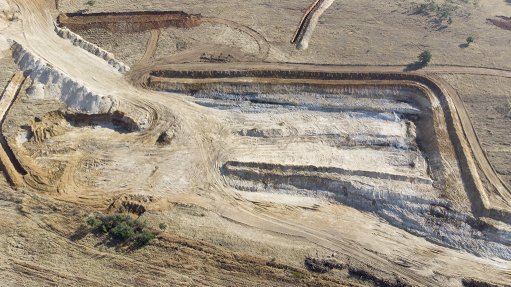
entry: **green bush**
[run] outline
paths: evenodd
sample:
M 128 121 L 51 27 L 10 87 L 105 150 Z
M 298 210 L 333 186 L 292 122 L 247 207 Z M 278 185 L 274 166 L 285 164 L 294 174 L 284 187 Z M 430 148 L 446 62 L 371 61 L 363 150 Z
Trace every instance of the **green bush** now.
M 143 232 L 137 235 L 135 239 L 136 244 L 140 246 L 143 246 L 148 244 L 155 238 L 155 234 L 147 231 L 143 231 Z
M 108 234 L 111 240 L 117 243 L 134 243 L 140 247 L 149 243 L 154 239 L 156 235 L 154 232 L 147 230 L 145 222 L 137 219 L 132 219 L 129 215 L 119 214 L 104 216 L 90 217 L 85 221 L 94 231 L 99 233 Z
M 164 223 L 160 223 L 159 225 L 159 229 L 163 231 L 167 229 L 167 225 Z
M 89 0 L 86 2 L 84 3 L 88 5 L 91 6 L 95 5 L 96 1 L 97 0 Z
M 89 217 L 86 222 L 87 224 L 88 225 L 93 228 L 97 228 L 102 222 L 99 220 L 93 217 Z
M 132 240 L 136 234 L 134 228 L 127 223 L 125 222 L 121 222 L 121 223 L 110 230 L 109 233 L 115 240 L 121 241 L 125 241 Z
M 472 36 L 470 36 L 466 38 L 466 42 L 468 46 L 469 45 L 475 41 L 475 38 Z
M 426 65 L 431 61 L 432 57 L 432 55 L 430 51 L 428 50 L 426 50 L 421 53 L 420 53 L 418 57 L 419 61 L 421 64 Z

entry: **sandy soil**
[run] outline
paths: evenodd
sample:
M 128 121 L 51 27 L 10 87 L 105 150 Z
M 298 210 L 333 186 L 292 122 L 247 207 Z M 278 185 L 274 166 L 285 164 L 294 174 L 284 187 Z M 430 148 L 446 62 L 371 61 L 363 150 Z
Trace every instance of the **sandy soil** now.
M 14 0 L 20 20 L 3 22 L 1 36 L 14 40 L 12 55 L 26 78 L 18 91 L 8 91 L 2 102 L 12 97 L 16 101 L 2 105 L 2 150 L 20 163 L 27 173 L 20 175 L 24 183 L 15 187 L 1 180 L 0 207 L 0 282 L 16 286 L 131 286 L 135 285 L 216 286 L 469 286 L 470 281 L 504 286 L 511 281 L 510 202 L 505 183 L 509 184 L 508 145 L 510 67 L 508 31 L 485 23 L 485 18 L 510 12 L 510 4 L 485 1 L 461 3 L 453 15 L 453 23 L 445 28 L 435 27 L 430 17 L 410 14 L 413 4 L 409 1 L 383 3 L 335 1 L 320 19 L 306 51 L 298 51 L 289 41 L 310 1 L 244 2 L 225 0 L 206 5 L 200 1 L 99 1 L 87 11 L 181 10 L 209 17 L 201 26 L 190 29 L 169 28 L 136 34 L 117 35 L 103 30 L 82 31 L 84 38 L 114 53 L 118 59 L 134 66 L 125 76 L 103 59 L 56 35 L 53 25 L 54 1 Z M 154 230 L 162 221 L 170 227 L 147 246 L 134 250 L 110 244 L 104 237 L 91 234 L 83 222 L 95 213 L 115 213 L 125 203 L 141 205 L 146 211 L 141 216 Z M 294 77 L 276 69 L 324 73 L 372 72 L 380 75 L 414 75 L 416 80 L 370 80 L 336 81 L 328 77 Z M 403 70 L 426 47 L 434 52 L 434 66 L 404 74 Z M 307 258 L 335 260 L 343 266 L 324 273 L 312 272 Z M 371 65 L 366 67 L 289 66 L 260 61 Z M 81 1 L 61 0 L 58 9 L 68 12 L 87 8 Z M 480 143 L 498 174 L 493 175 L 474 146 Z M 463 98 L 478 138 L 467 132 L 472 127 L 456 94 Z M 478 40 L 467 48 L 459 46 L 469 34 Z M 12 69 L 12 61 L 0 75 L 2 81 Z M 203 65 L 202 53 L 214 55 Z M 233 55 L 226 64 L 219 53 Z M 149 72 L 162 69 L 159 78 Z M 428 78 L 439 86 L 423 84 Z M 241 76 L 229 76 L 242 69 Z M 242 76 L 251 72 L 263 76 Z
M 511 84 L 508 79 L 495 77 L 464 76 L 447 75 L 443 77 L 452 84 L 463 98 L 470 113 L 475 129 L 482 141 L 484 148 L 497 172 L 506 180 L 508 184 L 511 184 L 511 177 L 509 164 L 511 159 L 511 149 L 510 151 L 511 138 L 507 130 L 511 123 L 511 117 L 510 94 Z

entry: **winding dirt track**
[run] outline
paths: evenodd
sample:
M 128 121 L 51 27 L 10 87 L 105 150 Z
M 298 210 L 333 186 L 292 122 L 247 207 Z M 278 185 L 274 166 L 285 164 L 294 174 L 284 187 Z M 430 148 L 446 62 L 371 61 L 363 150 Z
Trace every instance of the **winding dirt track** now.
M 224 19 L 212 17 L 206 17 L 201 19 L 202 21 L 211 23 L 222 24 L 244 33 L 250 36 L 258 43 L 259 49 L 259 58 L 262 62 L 268 57 L 270 49 L 270 45 L 264 36 L 255 30 L 247 26 L 242 25 L 236 22 Z
M 447 83 L 439 77 L 434 77 L 435 80 L 439 85 L 448 94 L 455 104 L 457 112 L 462 124 L 464 133 L 468 141 L 472 151 L 476 162 L 481 171 L 498 193 L 505 203 L 506 201 L 508 208 L 511 201 L 511 190 L 497 173 L 491 164 L 486 154 L 482 148 L 481 142 L 476 133 L 462 99 L 461 99 L 456 91 Z M 495 70 L 494 72 L 498 72 L 499 76 L 503 76 L 507 74 L 505 77 L 511 78 L 511 73 L 502 71 Z M 481 69 L 479 75 L 488 75 L 483 73 L 487 72 L 487 69 Z M 478 68 L 465 68 L 473 72 Z M 465 71 L 462 69 L 458 71 Z
M 168 96 L 130 86 L 124 78 L 112 73 L 108 65 L 53 34 L 51 18 L 41 12 L 47 8 L 45 4 L 30 0 L 16 0 L 20 7 L 23 24 L 23 33 L 12 36 L 43 59 L 74 79 L 79 79 L 93 90 L 106 94 L 112 94 L 121 98 L 129 104 L 149 112 L 152 116 L 147 132 L 140 135 L 141 140 L 153 138 L 166 128 L 172 116 L 165 108 L 183 118 L 183 130 L 191 130 L 185 135 L 190 137 L 190 148 L 196 151 L 201 166 L 218 166 L 218 159 L 208 150 L 215 148 L 221 149 L 221 142 L 215 147 L 207 147 L 208 139 L 200 136 L 207 131 L 213 129 L 214 125 L 204 120 L 200 113 L 207 111 L 177 97 Z M 460 276 L 487 278 L 487 270 L 491 269 L 496 282 L 509 282 L 511 276 L 507 264 L 498 268 L 496 262 L 488 267 L 488 261 L 473 261 L 473 257 L 444 248 L 436 247 L 420 239 L 411 239 L 404 235 L 399 240 L 403 242 L 384 241 L 382 245 L 391 245 L 400 256 L 417 260 L 410 268 L 388 260 L 378 253 L 367 249 L 360 242 L 364 234 L 359 234 L 360 241 L 343 235 L 344 230 L 326 230 L 305 225 L 301 222 L 275 216 L 258 211 L 223 190 L 218 178 L 206 170 L 200 174 L 203 181 L 211 180 L 212 184 L 207 188 L 225 194 L 221 197 L 229 204 L 216 206 L 220 215 L 236 221 L 266 231 L 276 232 L 309 241 L 333 251 L 337 251 L 349 256 L 355 260 L 369 264 L 386 273 L 395 274 L 415 285 L 435 286 L 438 282 L 433 279 L 431 274 L 439 273 Z M 306 70 L 319 72 L 354 73 L 369 72 L 383 74 L 403 71 L 403 67 L 345 67 L 263 63 L 250 65 L 249 70 L 277 70 L 281 71 Z M 463 105 L 458 105 L 461 99 L 440 81 L 427 73 L 470 73 L 511 77 L 511 71 L 464 67 L 429 67 L 415 74 L 424 77 L 430 77 L 453 98 L 457 110 L 464 110 Z M 484 173 L 490 178 L 498 177 L 484 155 L 466 112 L 457 111 L 477 162 L 486 161 Z M 142 74 L 147 74 L 154 70 L 171 69 L 178 71 L 219 71 L 218 65 L 180 64 L 168 64 L 144 70 Z M 223 70 L 247 70 L 247 64 L 243 63 L 221 65 Z M 503 185 L 502 190 L 504 199 L 509 199 L 509 190 Z M 491 184 L 503 184 L 501 180 Z M 64 58 L 64 49 L 68 54 Z M 477 152 L 478 147 L 482 153 Z
M 157 47 L 159 38 L 161 33 L 161 29 L 154 29 L 150 31 L 150 37 L 147 43 L 147 45 L 146 50 L 143 56 L 137 64 L 138 65 L 143 65 L 150 61 L 154 56 L 156 52 Z

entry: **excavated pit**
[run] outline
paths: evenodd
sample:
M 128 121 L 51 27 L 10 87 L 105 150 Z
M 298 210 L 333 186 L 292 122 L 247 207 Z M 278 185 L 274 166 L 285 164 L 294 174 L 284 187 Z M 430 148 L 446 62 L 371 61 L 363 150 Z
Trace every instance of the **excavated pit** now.
M 462 147 L 465 143 L 450 98 L 429 78 L 411 74 L 391 74 L 314 72 L 305 70 L 185 71 L 164 70 L 152 72 L 147 83 L 148 87 L 159 91 L 183 93 L 191 97 L 197 104 L 219 111 L 231 124 L 228 128 L 237 146 L 228 152 L 218 170 L 226 185 L 249 200 L 292 205 L 297 199 L 342 204 L 376 214 L 391 224 L 440 244 L 463 249 L 478 255 L 511 258 L 511 254 L 505 246 L 510 243 L 506 236 L 491 237 L 474 215 L 492 214 L 484 201 L 484 190 L 480 189 L 479 177 L 472 167 L 470 155 Z M 505 221 L 506 215 L 494 212 L 495 218 Z M 470 238 L 469 244 L 459 238 Z
M 124 116 L 124 114 L 118 111 L 116 111 L 110 114 L 104 114 L 90 115 L 86 114 L 66 113 L 62 116 L 69 122 L 71 126 L 76 127 L 96 127 L 107 128 L 116 131 L 120 133 L 127 133 L 132 132 L 138 130 L 137 125 L 133 120 Z
M 234 124 L 232 134 L 239 136 L 242 146 L 256 141 L 258 146 L 252 146 L 248 152 L 243 147 L 236 150 L 236 155 L 222 166 L 221 171 L 230 185 L 241 190 L 249 191 L 307 195 L 338 199 L 340 195 L 351 194 L 369 198 L 369 206 L 380 197 L 386 201 L 392 201 L 400 197 L 405 200 L 422 196 L 438 205 L 444 201 L 435 199 L 443 192 L 434 191 L 446 189 L 444 175 L 440 171 L 444 170 L 435 133 L 430 103 L 417 96 L 418 91 L 404 87 L 342 87 L 324 88 L 317 85 L 258 85 L 210 85 L 202 88 L 194 87 L 190 93 L 198 104 L 228 112 L 240 119 L 240 125 Z M 414 185 L 414 190 L 407 190 L 408 183 Z M 308 119 L 316 120 L 312 125 Z M 268 120 L 258 120 L 262 116 Z M 303 155 L 304 150 L 311 152 Z M 357 162 L 364 159 L 365 163 Z

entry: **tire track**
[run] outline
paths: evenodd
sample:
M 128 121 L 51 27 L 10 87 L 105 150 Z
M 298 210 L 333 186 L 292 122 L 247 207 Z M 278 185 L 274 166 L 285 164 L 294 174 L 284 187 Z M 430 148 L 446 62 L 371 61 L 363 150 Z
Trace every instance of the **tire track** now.
M 160 35 L 161 35 L 161 30 L 159 29 L 154 29 L 150 31 L 150 37 L 147 43 L 146 50 L 143 56 L 136 65 L 143 65 L 149 62 L 154 56 L 156 52 L 157 47 Z
M 212 17 L 202 18 L 203 23 L 207 23 L 207 22 L 211 23 L 222 24 L 232 28 L 233 29 L 240 31 L 252 37 L 257 43 L 259 47 L 259 57 L 262 62 L 268 57 L 270 49 L 270 45 L 264 36 L 255 30 L 247 26 L 245 26 L 236 22 L 224 19 Z

